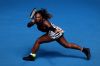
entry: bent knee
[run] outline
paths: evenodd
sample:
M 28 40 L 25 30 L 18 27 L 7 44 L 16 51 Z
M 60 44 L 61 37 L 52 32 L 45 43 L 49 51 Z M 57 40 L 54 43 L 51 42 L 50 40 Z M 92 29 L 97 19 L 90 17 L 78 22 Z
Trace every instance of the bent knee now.
M 67 46 L 67 48 L 71 48 L 71 44 L 67 44 L 66 48 Z
M 37 45 L 38 44 L 42 44 L 44 42 L 40 40 L 36 40 Z

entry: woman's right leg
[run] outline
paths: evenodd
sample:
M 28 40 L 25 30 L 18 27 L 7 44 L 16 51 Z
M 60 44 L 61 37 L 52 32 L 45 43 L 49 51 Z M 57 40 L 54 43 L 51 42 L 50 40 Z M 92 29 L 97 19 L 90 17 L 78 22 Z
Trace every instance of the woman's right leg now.
M 38 38 L 35 43 L 32 49 L 32 53 L 36 53 L 38 50 L 41 44 L 50 42 L 54 41 L 47 35 L 49 34 L 44 34 L 44 35 Z
M 34 61 L 36 56 L 36 52 L 37 52 L 40 46 L 40 44 L 45 43 L 47 43 L 53 41 L 49 36 L 50 35 L 46 34 L 44 35 L 37 39 L 37 40 L 34 45 L 32 49 L 32 53 L 28 56 L 23 58 L 23 60 Z

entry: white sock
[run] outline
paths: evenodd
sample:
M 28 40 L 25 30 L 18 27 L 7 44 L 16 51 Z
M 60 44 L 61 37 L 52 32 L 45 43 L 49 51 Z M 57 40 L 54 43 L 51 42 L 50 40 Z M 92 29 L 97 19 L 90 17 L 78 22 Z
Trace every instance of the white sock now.
M 32 55 L 34 57 L 36 57 L 36 54 L 32 53 L 29 54 Z

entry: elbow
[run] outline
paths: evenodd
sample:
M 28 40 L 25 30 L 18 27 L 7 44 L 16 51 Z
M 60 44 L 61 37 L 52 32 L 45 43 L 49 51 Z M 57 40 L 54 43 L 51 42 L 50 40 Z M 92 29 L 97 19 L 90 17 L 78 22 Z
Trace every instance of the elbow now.
M 32 27 L 33 25 L 32 21 L 31 23 L 30 21 L 27 25 L 28 28 Z

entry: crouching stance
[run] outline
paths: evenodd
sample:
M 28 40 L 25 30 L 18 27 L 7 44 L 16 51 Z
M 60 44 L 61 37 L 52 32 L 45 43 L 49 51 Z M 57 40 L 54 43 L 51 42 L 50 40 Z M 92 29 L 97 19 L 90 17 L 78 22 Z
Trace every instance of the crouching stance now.
M 32 21 L 27 24 L 27 27 L 32 27 L 35 23 L 37 26 L 38 30 L 39 30 L 43 32 L 45 32 L 45 34 L 38 38 L 35 43 L 32 49 L 32 51 L 29 55 L 29 56 L 24 57 L 23 60 L 34 61 L 36 57 L 36 53 L 38 50 L 40 46 L 40 44 L 46 43 L 54 41 L 56 41 L 61 45 L 66 48 L 74 49 L 78 50 L 82 52 L 86 55 L 86 59 L 89 60 L 91 55 L 90 54 L 90 49 L 88 48 L 83 48 L 73 43 L 69 43 L 64 37 L 64 31 L 59 27 L 55 25 L 50 22 L 49 21 L 50 17 L 51 19 L 51 15 L 44 9 L 40 9 L 42 10 L 38 10 L 36 11 L 35 9 L 35 12 L 33 11 L 31 16 L 32 20 Z

